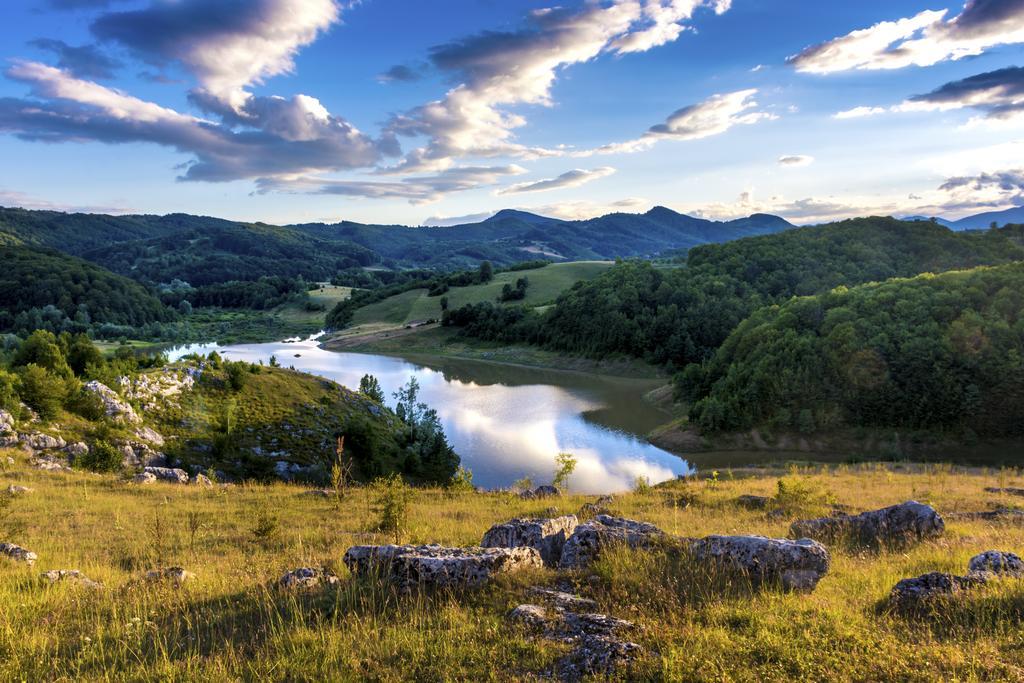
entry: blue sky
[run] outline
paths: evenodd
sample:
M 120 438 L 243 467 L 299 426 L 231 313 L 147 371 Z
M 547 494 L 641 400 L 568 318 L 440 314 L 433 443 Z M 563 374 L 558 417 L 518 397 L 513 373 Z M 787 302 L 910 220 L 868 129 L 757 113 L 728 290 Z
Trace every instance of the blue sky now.
M 663 206 L 722 219 L 764 210 L 803 224 L 862 214 L 965 215 L 1024 203 L 1024 59 L 1024 0 L 822 2 L 813 0 L 575 0 L 560 3 L 505 0 L 360 0 L 7 0 L 0 30 L 0 159 L 0 204 L 91 211 L 164 213 L 178 211 L 276 223 L 349 220 L 403 224 L 441 223 L 512 207 L 570 218 Z

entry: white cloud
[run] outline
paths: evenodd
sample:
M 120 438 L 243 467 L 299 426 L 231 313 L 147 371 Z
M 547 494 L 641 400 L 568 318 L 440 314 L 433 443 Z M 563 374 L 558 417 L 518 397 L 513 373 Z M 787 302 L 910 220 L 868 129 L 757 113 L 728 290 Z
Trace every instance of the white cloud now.
M 807 155 L 787 155 L 779 157 L 778 162 L 780 166 L 793 168 L 794 167 L 802 167 L 810 165 L 815 161 L 814 157 Z
M 587 200 L 573 201 L 527 207 L 517 207 L 522 210 L 545 216 L 567 220 L 584 220 L 613 213 L 637 213 L 650 208 L 653 204 L 650 200 L 636 197 L 631 197 L 609 202 L 598 202 Z
M 27 193 L 0 188 L 0 206 L 11 207 L 17 207 L 27 209 L 69 212 L 98 213 L 120 215 L 132 213 L 133 210 L 123 205 L 106 205 L 63 203 L 48 201 Z
M 892 21 L 884 21 L 823 43 L 809 47 L 788 60 L 798 71 L 825 74 L 857 69 L 896 69 L 912 66 L 928 66 L 944 61 L 978 55 L 995 46 L 1024 42 L 1024 4 L 1016 0 L 968 0 L 960 14 L 947 20 L 947 10 L 923 11 L 911 17 Z
M 836 113 L 833 118 L 842 120 L 847 119 L 860 118 L 872 116 L 885 113 L 888 110 L 882 107 L 864 106 L 859 106 L 854 108 Z
M 537 181 L 515 184 L 497 191 L 496 195 L 504 195 L 537 192 L 578 187 L 596 180 L 607 177 L 615 173 L 615 169 L 611 167 L 599 167 L 591 170 L 577 169 L 566 172 L 554 178 Z

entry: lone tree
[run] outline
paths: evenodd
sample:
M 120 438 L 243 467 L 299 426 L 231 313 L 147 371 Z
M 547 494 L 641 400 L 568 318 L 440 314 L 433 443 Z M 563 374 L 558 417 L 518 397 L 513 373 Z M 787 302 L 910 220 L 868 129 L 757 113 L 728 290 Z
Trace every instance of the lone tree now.
M 479 269 L 479 279 L 482 284 L 490 281 L 494 278 L 494 271 L 492 263 L 486 259 L 485 261 L 481 262 Z

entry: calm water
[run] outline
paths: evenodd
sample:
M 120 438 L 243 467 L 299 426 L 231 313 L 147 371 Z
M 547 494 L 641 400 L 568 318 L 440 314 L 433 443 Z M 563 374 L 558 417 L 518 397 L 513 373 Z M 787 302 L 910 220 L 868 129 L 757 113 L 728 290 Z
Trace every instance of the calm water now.
M 170 354 L 173 359 L 194 351 L 205 353 L 215 349 L 228 359 L 266 363 L 273 354 L 281 365 L 334 380 L 355 389 L 364 373 L 376 376 L 393 406 L 392 393 L 415 375 L 421 386 L 421 400 L 437 410 L 451 444 L 474 475 L 474 483 L 486 487 L 504 487 L 525 475 L 539 483 L 550 482 L 557 452 L 572 452 L 579 462 L 569 484 L 573 490 L 589 493 L 606 493 L 629 489 L 641 475 L 654 483 L 691 471 L 687 462 L 638 438 L 666 420 L 667 416 L 641 399 L 644 392 L 654 387 L 653 383 L 474 361 L 435 359 L 413 361 L 387 356 L 327 351 L 308 341 L 225 346 L 207 345 L 178 348 Z

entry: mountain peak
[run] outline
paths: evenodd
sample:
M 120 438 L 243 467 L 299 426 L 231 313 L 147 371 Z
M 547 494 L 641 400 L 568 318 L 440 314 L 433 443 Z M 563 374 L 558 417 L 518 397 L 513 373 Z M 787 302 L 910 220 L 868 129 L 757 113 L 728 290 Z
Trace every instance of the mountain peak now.
M 513 209 L 502 209 L 483 222 L 514 219 L 533 224 L 548 223 L 557 220 L 524 211 Z

